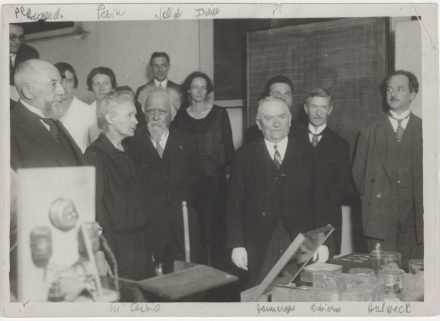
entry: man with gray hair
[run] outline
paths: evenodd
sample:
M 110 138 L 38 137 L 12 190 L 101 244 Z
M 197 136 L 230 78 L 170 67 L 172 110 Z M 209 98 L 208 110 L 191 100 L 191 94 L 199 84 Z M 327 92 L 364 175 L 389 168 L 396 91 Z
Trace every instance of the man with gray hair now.
M 275 97 L 268 97 L 260 100 L 256 119 L 257 125 L 264 137 L 253 141 L 243 146 L 237 153 L 232 168 L 227 205 L 227 233 L 226 237 L 227 247 L 232 250 L 232 261 L 237 267 L 248 271 L 248 287 L 258 284 L 270 270 L 298 233 L 310 230 L 314 228 L 312 198 L 313 192 L 312 167 L 310 161 L 304 157 L 303 146 L 303 140 L 295 135 L 289 135 L 292 117 L 288 105 L 283 99 Z
M 17 68 L 14 79 L 20 98 L 19 102 L 11 111 L 11 134 L 10 138 L 11 148 L 11 167 L 15 170 L 19 168 L 44 167 L 77 166 L 82 164 L 82 153 L 65 128 L 58 119 L 63 116 L 62 99 L 64 92 L 59 72 L 54 66 L 44 60 L 32 59 L 20 64 Z
M 162 88 L 155 88 L 149 92 L 142 107 L 145 117 L 145 123 L 137 128 L 134 137 L 127 142 L 129 154 L 133 161 L 136 174 L 140 178 L 146 207 L 148 211 L 150 225 L 155 227 L 151 234 L 151 242 L 156 267 L 162 266 L 163 272 L 167 273 L 173 271 L 173 260 L 185 260 L 184 229 L 182 211 L 182 202 L 186 201 L 188 209 L 189 221 L 190 251 L 192 262 L 198 262 L 201 248 L 197 215 L 194 209 L 193 204 L 200 191 L 201 176 L 197 153 L 197 145 L 194 137 L 187 133 L 169 126 L 176 113 L 175 101 L 168 91 Z

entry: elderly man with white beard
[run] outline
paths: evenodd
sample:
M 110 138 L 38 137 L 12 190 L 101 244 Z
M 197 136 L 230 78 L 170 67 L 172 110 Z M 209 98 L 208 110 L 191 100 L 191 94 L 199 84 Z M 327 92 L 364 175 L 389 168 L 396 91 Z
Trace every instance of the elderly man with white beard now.
M 17 90 L 21 99 L 11 111 L 11 166 L 15 171 L 19 168 L 77 166 L 82 164 L 82 153 L 65 128 L 59 120 L 63 115 L 62 99 L 64 92 L 59 72 L 54 66 L 44 60 L 33 59 L 23 62 L 18 66 L 14 77 Z
M 185 260 L 184 231 L 182 208 L 182 201 L 187 202 L 189 221 L 190 250 L 192 262 L 198 262 L 201 248 L 199 228 L 197 214 L 193 206 L 195 198 L 200 195 L 201 174 L 197 154 L 197 145 L 194 136 L 169 126 L 176 113 L 176 101 L 165 88 L 156 88 L 150 92 L 142 106 L 145 117 L 146 123 L 138 127 L 133 138 L 127 142 L 128 152 L 133 161 L 135 174 L 139 176 L 141 182 L 149 222 L 148 226 L 152 226 L 150 243 L 153 248 L 153 254 L 156 267 L 161 266 L 165 273 L 172 272 L 174 260 Z

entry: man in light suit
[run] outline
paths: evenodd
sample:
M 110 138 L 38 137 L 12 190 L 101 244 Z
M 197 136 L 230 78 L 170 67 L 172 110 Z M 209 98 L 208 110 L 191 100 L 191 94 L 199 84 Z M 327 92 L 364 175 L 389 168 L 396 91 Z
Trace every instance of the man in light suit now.
M 150 81 L 138 88 L 136 92 L 136 99 L 138 112 L 137 117 L 141 124 L 145 123 L 145 119 L 141 107 L 144 103 L 149 91 L 156 87 L 172 89 L 168 92 L 174 94 L 180 98 L 178 100 L 182 101 L 182 92 L 181 87 L 177 84 L 168 79 L 168 74 L 170 67 L 170 59 L 169 55 L 165 52 L 154 52 L 151 56 L 150 61 L 148 66 L 151 70 L 153 75 L 153 80 Z M 178 105 L 177 108 L 181 108 Z
M 361 197 L 363 225 L 370 249 L 374 247 L 376 243 L 381 243 L 384 250 L 399 251 L 402 256 L 402 267 L 406 269 L 408 260 L 412 258 L 423 258 L 423 179 L 422 120 L 418 117 L 411 113 L 411 104 L 417 94 L 419 86 L 417 79 L 411 72 L 400 70 L 390 74 L 386 80 L 386 100 L 389 107 L 389 112 L 366 127 L 360 134 L 353 167 L 353 177 Z
M 237 153 L 232 168 L 227 204 L 227 232 L 226 237 L 227 247 L 232 250 L 231 258 L 235 265 L 244 270 L 248 270 L 248 286 L 252 286 L 260 282 L 298 234 L 313 229 L 315 225 L 313 211 L 313 168 L 311 163 L 304 153 L 302 136 L 289 135 L 291 123 L 291 114 L 287 104 L 283 99 L 276 97 L 268 97 L 260 100 L 257 115 L 257 124 L 264 137 L 256 140 L 243 146 Z
M 315 218 L 317 226 L 323 226 L 330 224 L 336 228 L 334 232 L 326 243 L 330 250 L 331 254 L 340 254 L 341 238 L 342 214 L 341 206 L 346 196 L 348 186 L 350 171 L 350 163 L 349 144 L 342 138 L 329 128 L 327 124 L 328 119 L 333 110 L 330 94 L 324 88 L 315 88 L 308 95 L 304 108 L 305 112 L 309 119 L 308 130 L 305 134 L 306 144 L 310 157 L 310 159 L 314 166 L 314 203 Z
M 176 113 L 176 108 L 172 97 L 164 88 L 155 88 L 147 97 L 143 105 L 146 123 L 138 127 L 133 138 L 127 142 L 129 154 L 133 161 L 136 174 L 140 177 L 150 224 L 153 228 L 151 241 L 156 266 L 161 263 L 164 273 L 173 272 L 173 260 L 185 260 L 184 232 L 182 210 L 182 202 L 186 201 L 188 206 L 191 261 L 195 263 L 199 261 L 201 251 L 200 236 L 197 214 L 194 209 L 194 201 L 200 192 L 201 175 L 197 152 L 197 143 L 192 135 L 169 126 Z
M 58 119 L 63 116 L 62 99 L 64 93 L 59 72 L 54 66 L 44 60 L 32 59 L 24 62 L 17 67 L 14 79 L 21 99 L 11 111 L 11 165 L 12 169 L 39 167 L 77 166 L 82 164 L 82 153 L 68 132 Z

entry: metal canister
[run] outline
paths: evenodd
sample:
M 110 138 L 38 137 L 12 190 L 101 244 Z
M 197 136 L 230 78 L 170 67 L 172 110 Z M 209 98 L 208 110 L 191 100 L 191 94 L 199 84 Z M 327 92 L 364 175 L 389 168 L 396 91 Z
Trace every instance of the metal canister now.
M 42 226 L 44 227 L 36 227 L 31 231 L 30 236 L 30 243 L 32 260 L 34 264 L 38 267 L 47 267 L 48 262 L 52 255 L 52 241 L 51 232 L 49 227 Z

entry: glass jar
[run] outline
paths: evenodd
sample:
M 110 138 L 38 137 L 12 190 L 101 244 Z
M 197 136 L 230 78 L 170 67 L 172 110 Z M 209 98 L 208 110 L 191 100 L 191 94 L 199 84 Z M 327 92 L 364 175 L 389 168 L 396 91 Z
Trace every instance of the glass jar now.
M 380 279 L 382 279 L 384 283 L 384 301 L 402 301 L 404 293 L 403 294 L 404 271 L 397 269 L 385 269 L 380 272 Z
M 371 251 L 369 256 L 370 266 L 373 271 L 378 275 L 379 271 L 383 269 L 384 263 L 384 252 L 381 248 L 381 244 L 380 243 L 376 243 L 375 249 Z
M 383 254 L 383 269 L 391 269 L 396 270 L 401 268 L 401 255 L 399 252 L 391 251 L 385 251 Z

